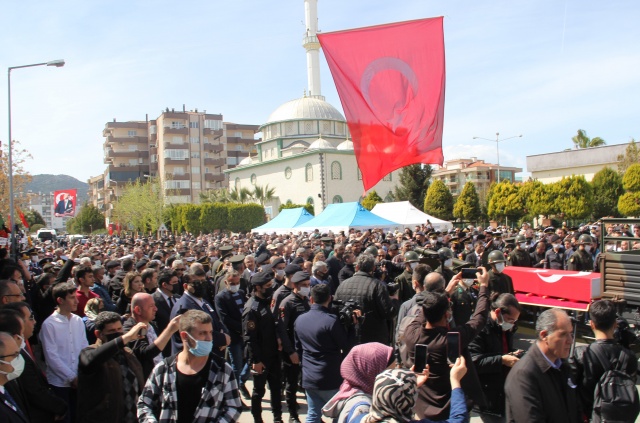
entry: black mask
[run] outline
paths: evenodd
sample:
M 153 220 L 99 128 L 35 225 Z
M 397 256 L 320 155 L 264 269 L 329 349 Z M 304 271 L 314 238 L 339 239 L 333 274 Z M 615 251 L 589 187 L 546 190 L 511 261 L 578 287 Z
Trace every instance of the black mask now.
M 122 333 L 116 332 L 117 333 L 107 334 L 103 336 L 107 339 L 107 342 L 109 342 L 123 335 Z
M 192 288 L 193 286 L 193 291 L 192 295 L 197 298 L 203 298 L 203 297 L 205 293 L 205 287 L 204 282 L 200 281 L 195 281 L 191 283 Z
M 268 298 L 272 296 L 274 292 L 274 287 L 272 286 L 268 288 L 263 289 L 262 295 L 265 297 L 263 298 Z

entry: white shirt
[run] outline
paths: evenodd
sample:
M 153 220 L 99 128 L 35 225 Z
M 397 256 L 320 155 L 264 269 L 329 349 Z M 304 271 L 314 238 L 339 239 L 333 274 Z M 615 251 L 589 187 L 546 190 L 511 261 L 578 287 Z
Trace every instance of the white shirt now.
M 160 293 L 169 307 L 171 309 L 176 300 L 175 301 L 175 297 L 173 300 L 173 304 L 171 303 L 169 299 L 170 297 L 164 293 L 161 289 L 158 289 Z
M 47 378 L 50 384 L 58 387 L 69 387 L 72 381 L 77 377 L 79 357 L 80 352 L 89 345 L 86 336 L 86 331 L 85 326 L 81 318 L 73 313 L 68 319 L 56 311 L 43 322 L 39 336 L 42 346 L 47 364 L 46 373 Z
M 154 326 L 148 325 L 147 332 L 147 340 L 150 346 L 151 345 L 152 345 L 157 338 L 158 337 L 153 327 Z M 159 353 L 158 355 L 153 358 L 154 364 L 157 365 L 163 358 L 162 353 Z

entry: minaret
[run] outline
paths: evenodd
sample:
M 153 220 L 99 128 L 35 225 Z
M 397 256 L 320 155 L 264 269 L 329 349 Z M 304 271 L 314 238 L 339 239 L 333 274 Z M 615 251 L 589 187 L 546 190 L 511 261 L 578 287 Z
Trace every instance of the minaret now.
M 305 19 L 306 31 L 303 40 L 303 46 L 307 53 L 307 61 L 308 83 L 309 96 L 323 100 L 325 99 L 321 94 L 320 70 L 319 57 L 320 44 L 317 37 L 317 0 L 305 0 Z

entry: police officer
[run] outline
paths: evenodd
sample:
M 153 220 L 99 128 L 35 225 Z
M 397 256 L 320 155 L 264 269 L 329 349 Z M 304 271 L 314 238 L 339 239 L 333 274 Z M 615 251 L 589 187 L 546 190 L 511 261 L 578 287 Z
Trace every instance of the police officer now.
M 275 423 L 282 422 L 280 362 L 278 347 L 278 339 L 275 319 L 270 307 L 273 290 L 273 272 L 269 270 L 254 274 L 250 281 L 254 289 L 251 297 L 247 302 L 243 311 L 243 336 L 246 348 L 246 356 L 252 372 L 254 381 L 253 392 L 251 398 L 251 413 L 256 423 L 262 423 L 262 407 L 261 402 L 265 392 L 265 387 L 268 380 L 271 396 L 271 406 Z
M 404 254 L 404 259 L 403 263 L 405 267 L 403 273 L 395 278 L 394 280 L 399 286 L 398 294 L 400 303 L 401 304 L 410 299 L 415 295 L 415 290 L 413 289 L 412 282 L 413 270 L 419 263 L 419 257 L 417 253 L 413 251 L 409 251 Z
M 289 264 L 284 268 L 285 276 L 284 283 L 277 288 L 274 293 L 272 297 L 271 309 L 274 314 L 276 314 L 276 312 L 279 308 L 281 302 L 293 292 L 294 286 L 291 279 L 294 274 L 303 270 L 299 265 L 293 264 Z
M 298 416 L 298 406 L 296 400 L 296 395 L 298 388 L 298 381 L 300 374 L 300 358 L 295 350 L 294 327 L 294 323 L 299 316 L 309 311 L 310 307 L 308 298 L 310 294 L 310 275 L 306 272 L 300 271 L 295 273 L 291 279 L 293 286 L 293 292 L 280 303 L 277 326 L 279 337 L 281 341 L 282 347 L 283 371 L 286 385 L 285 392 L 286 400 L 290 416 L 289 423 L 300 423 Z
M 514 294 L 514 291 L 512 279 L 507 275 L 503 273 L 506 263 L 505 257 L 502 251 L 498 250 L 492 250 L 488 256 L 488 263 L 491 267 L 489 274 L 489 288 L 490 292 L 506 293 Z
M 550 237 L 552 248 L 546 251 L 545 256 L 544 269 L 565 270 L 565 256 L 564 251 L 561 239 L 555 234 Z
M 526 248 L 527 246 L 526 239 L 524 235 L 521 234 L 516 236 L 515 241 L 515 248 L 509 256 L 509 263 L 511 266 L 522 267 L 531 267 L 531 258 Z
M 592 236 L 583 233 L 578 239 L 578 250 L 572 254 L 567 264 L 567 270 L 582 271 L 594 271 L 594 261 L 591 252 L 593 241 Z
M 441 265 L 434 271 L 441 274 L 447 283 L 456 275 L 451 269 L 453 263 L 453 253 L 451 249 L 447 247 L 442 247 L 437 251 Z
M 211 267 L 211 275 L 214 280 L 218 278 L 224 271 L 223 267 L 224 259 L 232 256 L 233 255 L 232 251 L 233 247 L 229 245 L 224 245 L 219 247 L 220 254 L 220 258 L 215 261 Z

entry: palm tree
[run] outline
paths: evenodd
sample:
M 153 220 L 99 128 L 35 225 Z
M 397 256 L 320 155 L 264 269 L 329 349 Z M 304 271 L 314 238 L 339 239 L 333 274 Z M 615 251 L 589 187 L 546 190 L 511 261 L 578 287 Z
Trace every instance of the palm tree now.
M 572 137 L 572 141 L 573 141 L 576 148 L 579 149 L 589 148 L 601 146 L 606 145 L 605 140 L 599 137 L 595 137 L 591 139 L 587 136 L 586 131 L 579 129 L 576 136 Z
M 255 200 L 256 200 L 264 207 L 265 203 L 274 199 L 275 197 L 275 188 L 269 188 L 268 184 L 263 187 L 256 185 L 252 194 Z
M 229 198 L 231 202 L 239 203 L 243 204 L 249 202 L 253 199 L 252 193 L 249 189 L 245 188 L 240 188 L 239 191 L 236 186 L 234 189 L 229 192 Z
M 229 191 L 225 188 L 220 188 L 218 189 L 209 190 L 205 192 L 201 192 L 199 195 L 201 203 L 227 203 L 231 202 L 230 197 Z

